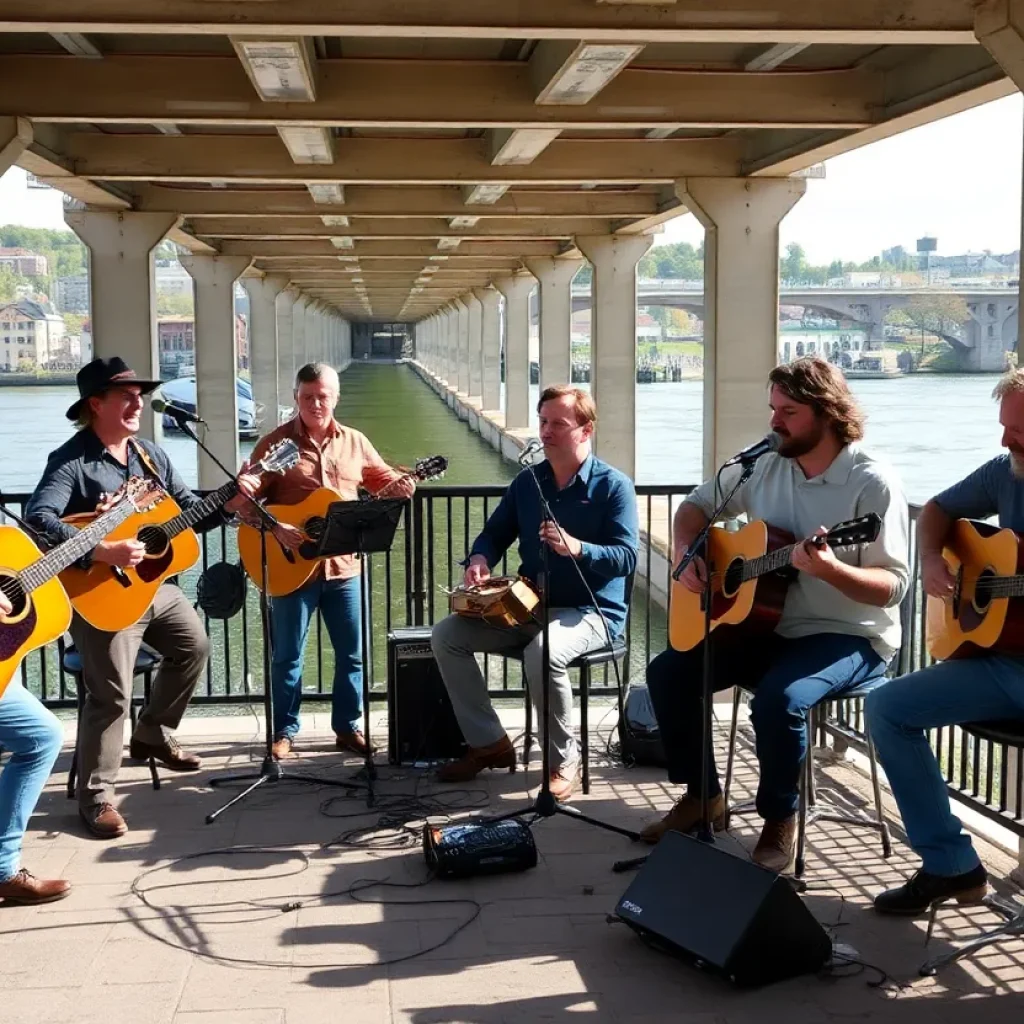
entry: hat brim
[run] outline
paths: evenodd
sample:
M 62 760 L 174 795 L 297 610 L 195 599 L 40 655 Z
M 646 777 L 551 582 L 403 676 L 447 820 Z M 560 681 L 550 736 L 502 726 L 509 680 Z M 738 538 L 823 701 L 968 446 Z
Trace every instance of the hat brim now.
M 88 394 L 81 397 L 69 407 L 66 413 L 66 418 L 73 422 L 77 420 L 84 404 L 91 398 L 113 387 L 125 385 L 139 386 L 141 394 L 146 395 L 160 387 L 165 382 L 158 380 L 149 380 L 133 378 L 128 378 L 120 380 L 111 381 L 96 389 Z

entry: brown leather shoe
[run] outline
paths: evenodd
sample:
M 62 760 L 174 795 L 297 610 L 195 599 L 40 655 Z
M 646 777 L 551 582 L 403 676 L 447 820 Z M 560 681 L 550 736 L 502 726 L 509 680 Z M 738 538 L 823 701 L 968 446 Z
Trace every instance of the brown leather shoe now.
M 687 834 L 700 824 L 702 816 L 702 802 L 696 797 L 689 794 L 683 796 L 661 820 L 647 825 L 640 833 L 642 840 L 655 845 L 667 831 L 675 831 Z M 709 816 L 714 831 L 722 831 L 725 827 L 725 802 L 722 793 L 709 799 Z
M 271 750 L 272 759 L 279 761 L 289 757 L 292 751 L 293 743 L 290 737 L 284 736 L 274 740 Z
M 112 839 L 124 835 L 128 830 L 126 822 L 117 810 L 109 803 L 80 807 L 79 813 L 89 832 L 94 836 L 101 839 Z
M 780 874 L 788 870 L 792 865 L 795 853 L 797 826 L 796 814 L 782 821 L 765 821 L 760 837 L 752 855 L 753 861 L 767 869 Z
M 358 730 L 348 733 L 336 734 L 335 747 L 340 751 L 351 752 L 363 757 L 367 756 L 368 748 L 368 744 L 362 732 Z
M 156 744 L 146 743 L 133 737 L 130 742 L 129 751 L 130 757 L 135 760 L 148 761 L 150 756 L 167 768 L 176 771 L 198 771 L 201 766 L 201 759 L 195 755 L 186 752 L 173 737 L 167 737 L 162 743 Z
M 36 905 L 58 901 L 68 896 L 71 889 L 70 883 L 62 879 L 38 879 L 26 870 L 22 868 L 18 873 L 6 882 L 0 884 L 0 902 L 24 905 Z
M 439 780 L 445 782 L 464 782 L 471 781 L 485 768 L 497 769 L 507 768 L 511 774 L 516 771 L 516 755 L 511 739 L 506 735 L 495 743 L 481 748 L 469 747 L 463 758 L 443 765 L 438 772 Z
M 567 764 L 551 771 L 549 778 L 549 786 L 551 794 L 556 801 L 562 803 L 568 802 L 574 793 L 581 779 L 579 762 Z

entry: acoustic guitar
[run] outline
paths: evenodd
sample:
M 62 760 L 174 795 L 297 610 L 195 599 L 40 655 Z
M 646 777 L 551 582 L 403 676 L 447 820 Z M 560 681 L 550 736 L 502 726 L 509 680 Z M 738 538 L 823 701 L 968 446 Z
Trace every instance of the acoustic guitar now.
M 149 608 L 164 581 L 191 568 L 200 558 L 200 544 L 192 527 L 219 509 L 238 493 L 237 481 L 231 480 L 185 512 L 169 496 L 152 509 L 132 515 L 109 535 L 111 541 L 136 539 L 145 545 L 146 553 L 139 565 L 117 569 L 105 563 L 95 563 L 86 570 L 76 567 L 67 568 L 60 577 L 76 612 L 98 630 L 117 632 L 138 622 Z M 295 441 L 287 438 L 274 446 L 248 470 L 253 474 L 281 473 L 297 463 L 300 452 Z M 95 513 L 67 517 L 64 521 L 76 527 L 88 525 Z
M 276 538 L 267 534 L 267 592 L 269 597 L 281 597 L 300 589 L 313 576 L 321 560 L 317 557 L 318 543 L 323 531 L 328 510 L 331 505 L 344 499 L 331 488 L 320 488 L 311 492 L 300 502 L 290 505 L 268 505 L 267 509 L 279 522 L 296 527 L 304 533 L 306 540 L 296 551 L 286 549 Z M 248 576 L 259 589 L 262 585 L 261 548 L 260 529 L 243 523 L 238 529 L 238 547 L 242 563 Z M 440 455 L 434 455 L 417 461 L 414 468 L 400 479 L 430 480 L 442 476 L 448 468 L 448 459 Z M 386 491 L 394 486 L 395 481 L 375 497 L 386 497 Z
M 75 536 L 58 545 L 44 555 L 32 540 L 17 527 L 0 525 L 0 588 L 14 606 L 10 615 L 0 617 L 0 697 L 27 654 L 59 638 L 70 627 L 72 607 L 58 577 L 63 570 L 90 551 L 130 516 L 160 501 L 164 494 L 152 481 L 136 478 L 129 481 L 114 497 L 108 508 Z
M 795 541 L 793 535 L 760 521 L 753 521 L 737 531 L 728 531 L 721 527 L 712 527 L 708 539 L 712 572 L 711 627 L 743 625 L 744 632 L 765 633 L 775 630 L 782 615 L 787 589 L 795 574 L 791 561 L 793 552 L 803 541 Z M 668 638 L 672 647 L 680 651 L 691 650 L 704 640 L 705 594 L 690 592 L 680 581 L 672 581 Z M 837 525 L 825 535 L 812 539 L 817 545 L 841 548 L 870 543 L 877 539 L 882 521 L 876 513 L 869 514 Z
M 1024 603 L 1013 599 L 1024 596 L 1024 550 L 1021 539 L 1014 531 L 979 522 L 962 519 L 954 522 L 951 536 L 944 549 L 943 556 L 955 580 L 953 595 L 946 599 L 927 596 L 926 621 L 926 642 L 929 653 L 936 661 L 976 656 L 987 653 L 1024 655 Z

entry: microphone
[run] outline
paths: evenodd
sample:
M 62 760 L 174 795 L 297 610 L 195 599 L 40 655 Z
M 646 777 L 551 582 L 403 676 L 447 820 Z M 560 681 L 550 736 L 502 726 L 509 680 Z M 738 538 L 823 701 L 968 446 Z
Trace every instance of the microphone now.
M 745 449 L 725 462 L 723 468 L 739 464 L 746 466 L 754 462 L 762 456 L 771 452 L 777 452 L 782 444 L 782 437 L 774 431 L 769 433 L 766 437 Z
M 533 438 L 528 441 L 518 457 L 518 461 L 521 465 L 525 465 L 534 455 L 543 450 L 544 446 L 542 442 L 537 438 Z
M 205 420 L 200 417 L 196 414 L 168 403 L 161 399 L 153 399 L 150 404 L 152 409 L 156 412 L 167 415 L 180 422 L 186 422 L 207 425 Z

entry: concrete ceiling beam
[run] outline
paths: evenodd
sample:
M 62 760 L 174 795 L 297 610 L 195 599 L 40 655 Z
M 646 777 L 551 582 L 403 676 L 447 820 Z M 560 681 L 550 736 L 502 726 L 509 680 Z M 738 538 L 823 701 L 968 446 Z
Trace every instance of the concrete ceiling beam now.
M 649 182 L 668 184 L 681 177 L 735 176 L 740 169 L 744 143 L 736 138 L 650 140 L 556 139 L 532 164 L 511 168 L 491 165 L 485 139 L 346 138 L 336 140 L 336 158 L 333 164 L 296 167 L 275 137 L 233 136 L 177 137 L 74 133 L 67 136 L 67 153 L 79 176 L 110 181 L 221 182 L 228 184 L 264 184 L 332 181 L 350 184 L 439 185 L 489 181 L 567 186 L 584 182 L 615 185 Z
M 338 251 L 327 240 L 311 239 L 307 241 L 226 241 L 219 247 L 223 253 L 235 255 L 250 253 L 263 260 L 279 257 L 338 257 Z M 559 255 L 564 248 L 557 241 L 535 240 L 495 240 L 491 241 L 467 240 L 460 248 L 460 255 L 488 257 L 492 256 L 520 258 L 537 255 Z M 348 255 L 360 261 L 366 256 L 420 257 L 424 260 L 437 256 L 452 258 L 451 254 L 438 252 L 435 244 L 430 241 L 407 240 L 399 241 L 360 240 Z
M 81 61 L 67 55 L 6 55 L 0 65 L 0 114 L 19 114 L 41 121 L 107 124 L 169 122 L 179 125 L 247 125 L 279 127 L 289 148 L 323 149 L 310 135 L 318 128 L 491 128 L 495 161 L 509 163 L 541 151 L 564 129 L 588 130 L 836 126 L 858 127 L 870 124 L 883 100 L 883 73 L 865 69 L 793 73 L 625 68 L 590 103 L 537 103 L 529 64 L 509 62 L 344 59 L 320 61 L 316 100 L 283 102 L 259 97 L 241 64 L 231 56 L 112 56 L 100 61 Z
M 146 4 L 131 0 L 0 0 L 0 32 L 82 32 L 99 34 L 208 35 L 239 37 L 295 36 L 528 39 L 586 40 L 625 43 L 720 43 L 761 44 L 801 42 L 852 45 L 973 45 L 973 0 L 863 0 L 857 3 L 808 3 L 804 0 L 720 0 L 714 4 L 659 5 L 595 3 L 591 0 L 463 0 L 413 5 L 395 0 L 367 4 L 364 0 L 271 0 L 210 3 L 206 0 L 159 0 Z

